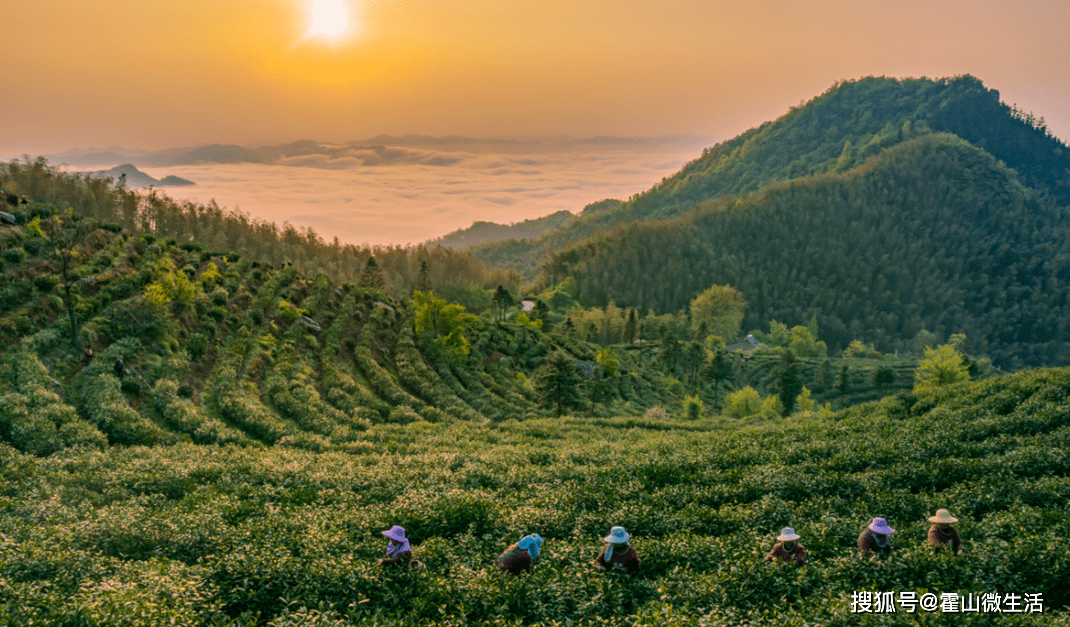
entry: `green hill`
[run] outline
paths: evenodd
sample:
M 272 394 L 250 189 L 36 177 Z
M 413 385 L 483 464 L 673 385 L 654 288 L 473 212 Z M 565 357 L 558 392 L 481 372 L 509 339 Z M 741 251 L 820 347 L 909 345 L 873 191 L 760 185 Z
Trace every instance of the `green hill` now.
M 591 304 L 614 300 L 620 305 L 668 312 L 686 307 L 693 296 L 713 283 L 737 286 L 748 302 L 743 328 L 762 328 L 772 319 L 803 325 L 816 313 L 823 339 L 836 351 L 855 339 L 872 342 L 882 351 L 902 350 L 923 329 L 943 334 L 966 333 L 974 353 L 987 355 L 1003 368 L 1070 363 L 1070 331 L 1061 322 L 1070 287 L 1069 211 L 1020 183 L 1013 172 L 987 153 L 954 136 L 936 133 L 904 142 L 852 170 L 773 185 L 758 193 L 710 201 L 672 220 L 638 222 L 552 255 L 548 269 L 577 279 L 582 300 Z
M 958 385 L 930 395 L 914 395 L 912 362 L 798 360 L 799 378 L 817 401 L 842 405 L 896 395 L 841 411 L 734 420 L 715 415 L 727 391 L 747 385 L 775 394 L 778 356 L 763 352 L 735 362 L 719 385 L 662 360 L 658 341 L 613 345 L 619 372 L 597 375 L 598 345 L 577 339 L 552 310 L 537 322 L 489 310 L 445 346 L 469 345 L 467 359 L 445 351 L 429 328 L 446 324 L 450 311 L 427 309 L 404 291 L 429 277 L 397 272 L 424 252 L 337 250 L 333 272 L 358 274 L 355 283 L 298 269 L 331 260 L 329 245 L 278 234 L 202 206 L 177 209 L 162 196 L 126 206 L 127 193 L 89 179 L 61 175 L 38 163 L 8 168 L 32 202 L 14 208 L 15 224 L 0 229 L 0 624 L 225 626 L 276 625 L 534 625 L 853 624 L 852 592 L 1002 595 L 1044 613 L 1004 617 L 1006 625 L 1061 625 L 1067 621 L 1068 458 L 1070 370 L 1034 371 Z M 722 200 L 675 219 L 681 225 L 778 210 L 777 194 L 819 198 L 831 220 L 870 188 L 909 197 L 1017 236 L 1023 260 L 1048 244 L 1033 231 L 1057 223 L 1046 204 L 985 153 L 955 138 L 935 135 L 907 143 L 847 173 L 772 187 L 742 201 L 749 211 Z M 586 405 L 561 418 L 551 418 L 533 386 L 553 350 L 597 373 L 582 383 Z M 628 528 L 644 566 L 636 579 L 589 570 L 611 524 Z M 496 571 L 490 561 L 510 543 L 533 531 L 547 540 L 535 572 L 515 580 Z M 958 516 L 967 551 L 956 559 L 925 549 L 926 518 L 941 506 Z M 859 561 L 854 548 L 859 531 L 874 516 L 886 517 L 897 530 L 890 562 Z M 382 529 L 403 525 L 425 570 L 405 572 L 381 569 Z M 796 527 L 811 558 L 803 568 L 781 568 L 761 560 L 780 528 Z M 429 260 L 467 278 L 473 291 L 487 278 L 460 253 L 440 252 Z M 1002 188 L 1004 211 L 956 200 L 962 189 L 989 191 Z M 237 237 L 243 248 L 222 254 L 189 237 L 195 232 L 211 238 Z M 698 396 L 708 409 L 706 418 L 682 419 L 679 408 L 684 394 Z M 132 233 L 100 216 L 183 238 Z M 296 254 L 297 264 L 264 263 L 256 256 Z M 955 615 L 956 623 L 988 624 L 991 614 Z M 849 235 L 865 234 L 866 211 L 854 217 Z M 898 613 L 889 623 L 913 624 L 916 614 Z M 371 251 L 384 262 L 379 275 L 367 261 Z M 952 185 L 963 175 L 978 179 L 975 186 Z M 919 216 L 911 229 L 938 228 Z M 879 387 L 874 375 L 883 367 L 890 377 Z M 939 611 L 923 620 L 948 622 Z
M 1000 102 L 998 92 L 984 87 L 980 80 L 968 75 L 947 80 L 870 78 L 837 83 L 826 92 L 777 119 L 710 148 L 675 175 L 608 212 L 580 219 L 537 242 L 513 243 L 501 242 L 474 249 L 477 256 L 492 265 L 517 269 L 530 279 L 538 273 L 542 256 L 597 233 L 640 220 L 668 218 L 693 209 L 698 203 L 725 195 L 738 195 L 759 190 L 773 183 L 850 169 L 888 148 L 921 135 L 938 132 L 952 133 L 982 148 L 1015 170 L 1023 183 L 1050 195 L 1061 205 L 1070 206 L 1070 148 L 1049 133 L 1042 121 Z
M 467 356 L 450 355 L 424 322 L 422 305 L 407 298 L 397 299 L 376 288 L 334 283 L 325 273 L 309 279 L 290 266 L 281 269 L 188 243 L 131 235 L 114 227 L 102 228 L 88 218 L 68 217 L 63 223 L 43 205 L 32 204 L 15 214 L 28 225 L 1 227 L 3 296 L 0 300 L 0 391 L 11 404 L 0 410 L 0 435 L 21 450 L 44 454 L 79 445 L 200 443 L 275 444 L 317 450 L 353 448 L 370 425 L 463 420 L 478 423 L 547 415 L 533 384 L 550 353 L 561 350 L 573 360 L 593 364 L 601 347 L 561 332 L 546 333 L 537 328 L 544 322 L 502 321 L 490 311 L 460 331 Z M 616 345 L 617 373 L 595 374 L 584 385 L 583 413 L 593 416 L 639 415 L 656 406 L 678 414 L 683 395 L 696 395 L 715 413 L 728 391 L 748 385 L 767 395 L 775 393 L 777 359 L 760 355 L 748 369 L 739 364 L 716 382 L 695 375 L 709 355 L 692 341 L 686 355 L 699 351 L 695 363 L 655 356 L 658 342 Z M 913 386 L 913 363 L 901 362 L 891 380 L 879 387 L 869 382 L 877 366 L 855 366 L 855 384 L 834 387 L 830 373 L 841 365 L 801 359 L 800 374 L 818 402 L 857 402 Z M 49 408 L 51 419 L 37 416 L 38 402 Z M 122 377 L 111 371 L 117 360 L 124 362 Z
M 550 215 L 517 223 L 506 225 L 482 221 L 477 221 L 470 227 L 452 232 L 440 238 L 427 242 L 426 246 L 441 246 L 460 249 L 481 244 L 508 239 L 532 239 L 540 237 L 549 231 L 569 223 L 576 217 L 572 213 L 562 210 Z

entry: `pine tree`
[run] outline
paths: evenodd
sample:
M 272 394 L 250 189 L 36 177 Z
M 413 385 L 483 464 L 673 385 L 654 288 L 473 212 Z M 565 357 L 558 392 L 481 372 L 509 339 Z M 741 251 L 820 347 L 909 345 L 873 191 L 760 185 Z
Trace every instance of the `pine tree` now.
M 638 334 L 638 319 L 636 310 L 630 307 L 625 327 L 625 340 L 630 343 L 636 341 Z
M 725 357 L 725 353 L 721 350 L 717 350 L 707 360 L 704 370 L 704 374 L 705 378 L 713 382 L 715 386 L 721 382 L 727 380 L 731 375 L 731 366 Z
M 432 285 L 426 260 L 421 260 L 416 289 L 426 294 L 430 293 L 432 290 Z
M 383 290 L 386 286 L 385 278 L 381 269 L 376 262 L 374 257 L 369 257 L 361 274 L 358 281 L 358 286 Z
M 785 350 L 778 367 L 777 382 L 782 409 L 782 416 L 789 416 L 794 409 L 797 398 L 803 388 L 799 374 L 799 367 L 794 354 L 791 350 Z
M 547 360 L 545 368 L 538 375 L 535 382 L 535 388 L 542 400 L 544 406 L 554 409 L 556 416 L 560 417 L 566 408 L 581 408 L 585 401 L 583 390 L 584 381 L 582 374 L 575 364 L 573 359 L 563 352 L 557 351 Z

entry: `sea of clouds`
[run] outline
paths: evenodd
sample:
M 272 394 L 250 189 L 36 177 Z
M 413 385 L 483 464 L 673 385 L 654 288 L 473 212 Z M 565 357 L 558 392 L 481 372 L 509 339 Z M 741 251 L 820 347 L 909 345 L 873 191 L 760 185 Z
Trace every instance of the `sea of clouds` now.
M 240 210 L 255 218 L 312 228 L 325 238 L 356 244 L 411 244 L 425 242 L 482 220 L 508 224 L 567 210 L 578 213 L 586 204 L 607 198 L 626 199 L 678 171 L 686 162 L 700 156 L 704 145 L 698 138 L 634 140 L 579 140 L 455 146 L 311 146 L 302 154 L 281 154 L 270 163 L 208 163 L 137 166 L 157 179 L 172 174 L 196 182 L 195 186 L 161 190 L 173 198 L 204 203 L 214 200 L 221 206 Z

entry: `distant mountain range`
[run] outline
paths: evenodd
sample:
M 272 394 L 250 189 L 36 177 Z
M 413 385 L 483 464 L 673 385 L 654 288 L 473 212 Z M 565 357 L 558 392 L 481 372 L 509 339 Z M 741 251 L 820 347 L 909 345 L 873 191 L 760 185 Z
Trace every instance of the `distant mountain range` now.
M 158 180 L 137 169 L 134 165 L 127 163 L 107 170 L 94 171 L 83 173 L 94 177 L 103 178 L 111 178 L 117 181 L 125 177 L 125 181 L 128 188 L 160 187 L 190 186 L 195 184 L 194 182 L 177 176 L 170 175 Z
M 300 140 L 288 143 L 247 147 L 230 144 L 212 144 L 152 151 L 111 146 L 104 148 L 76 149 L 44 156 L 53 163 L 72 166 L 107 165 L 118 163 L 128 163 L 140 166 L 161 167 L 212 163 L 223 164 L 248 163 L 330 168 L 400 164 L 451 165 L 458 159 L 425 151 L 491 152 L 498 153 L 566 150 L 580 147 L 647 146 L 694 147 L 697 151 L 710 143 L 706 137 L 686 135 L 666 135 L 655 137 L 605 137 L 577 138 L 564 136 L 532 139 L 487 139 L 456 136 L 435 137 L 422 135 L 391 136 L 379 135 L 368 139 L 337 144 L 307 140 Z

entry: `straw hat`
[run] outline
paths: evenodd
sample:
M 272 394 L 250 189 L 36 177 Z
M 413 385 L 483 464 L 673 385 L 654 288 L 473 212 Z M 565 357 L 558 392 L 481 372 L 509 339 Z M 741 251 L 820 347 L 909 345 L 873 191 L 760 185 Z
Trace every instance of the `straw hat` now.
M 886 520 L 878 517 L 879 518 L 874 518 L 868 528 L 875 533 L 887 535 L 894 533 L 894 529 L 890 528 Z
M 395 525 L 390 530 L 382 531 L 382 534 L 388 538 L 395 540 L 399 542 L 406 542 L 405 534 L 405 530 L 403 527 Z
M 793 528 L 786 528 L 788 527 L 782 529 L 780 535 L 777 536 L 777 540 L 781 542 L 786 542 L 798 540 L 801 536 L 796 533 Z
M 929 521 L 933 523 L 952 524 L 959 522 L 957 518 L 952 517 L 947 509 L 938 509 L 935 515 L 928 518 Z
M 610 535 L 604 538 L 604 542 L 615 544 L 624 544 L 629 542 L 629 536 L 623 527 L 619 526 L 615 526 L 611 528 Z

